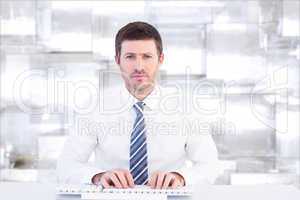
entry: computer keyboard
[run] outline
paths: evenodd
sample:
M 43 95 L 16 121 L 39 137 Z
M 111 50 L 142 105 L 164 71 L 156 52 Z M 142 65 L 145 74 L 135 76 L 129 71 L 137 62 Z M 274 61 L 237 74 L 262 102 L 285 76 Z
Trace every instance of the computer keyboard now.
M 146 186 L 135 186 L 135 188 L 125 189 L 104 189 L 103 192 L 110 193 L 129 194 L 164 194 L 174 196 L 187 196 L 191 195 L 192 191 L 188 188 L 186 187 L 175 189 L 151 189 L 150 187 Z
M 61 185 L 57 187 L 57 194 L 68 195 L 77 195 L 93 193 L 97 193 L 116 194 L 164 194 L 168 196 L 189 196 L 192 194 L 192 190 L 188 187 L 184 187 L 176 189 L 151 189 L 150 187 L 146 186 L 135 186 L 134 188 L 124 189 L 118 189 L 114 188 L 108 189 L 104 189 L 100 186 L 92 185 Z

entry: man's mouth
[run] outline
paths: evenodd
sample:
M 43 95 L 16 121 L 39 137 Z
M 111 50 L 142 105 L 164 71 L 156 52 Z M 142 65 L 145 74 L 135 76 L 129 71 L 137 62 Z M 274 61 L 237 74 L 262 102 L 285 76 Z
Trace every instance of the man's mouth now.
M 144 74 L 136 74 L 131 76 L 133 77 L 131 78 L 142 78 L 147 76 Z

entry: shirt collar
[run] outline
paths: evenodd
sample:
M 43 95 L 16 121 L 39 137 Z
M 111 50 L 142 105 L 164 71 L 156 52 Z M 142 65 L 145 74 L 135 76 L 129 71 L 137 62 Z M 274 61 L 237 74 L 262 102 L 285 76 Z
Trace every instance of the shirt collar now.
M 157 105 L 158 102 L 160 98 L 160 87 L 159 85 L 155 85 L 152 91 L 151 92 L 143 101 L 146 105 L 146 107 L 150 109 L 150 110 L 154 110 Z
M 151 92 L 143 101 L 145 104 L 145 109 L 148 110 L 153 110 L 157 104 L 159 100 L 160 94 L 160 86 L 156 84 Z M 132 105 L 141 100 L 136 99 L 127 89 L 125 85 L 123 85 L 124 87 L 125 94 L 130 96 L 129 97 L 130 102 L 134 102 L 133 103 Z

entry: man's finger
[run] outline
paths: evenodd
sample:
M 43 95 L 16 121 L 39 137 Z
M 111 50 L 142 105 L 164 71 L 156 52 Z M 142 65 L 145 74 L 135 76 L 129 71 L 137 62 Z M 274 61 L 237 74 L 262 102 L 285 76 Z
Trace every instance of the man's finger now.
M 178 179 L 174 179 L 173 184 L 172 182 L 171 188 L 174 189 L 178 188 L 180 185 L 180 181 Z
M 154 172 L 156 173 L 151 174 L 148 184 L 153 190 L 156 186 L 157 179 L 158 177 L 158 173 Z
M 126 171 L 124 171 L 125 176 L 127 180 L 129 187 L 134 187 L 134 182 L 133 178 L 131 174 L 127 169 Z
M 175 176 L 173 174 L 169 173 L 168 172 L 165 176 L 163 183 L 162 188 L 165 189 L 169 187 L 171 182 L 175 179 Z
M 93 184 L 98 185 L 100 183 L 101 179 L 97 174 L 92 180 Z
M 119 180 L 115 174 L 114 173 L 110 173 L 110 175 L 109 176 L 113 183 L 115 187 L 120 189 L 121 187 L 122 189 L 122 186 Z
M 126 179 L 125 176 L 124 172 L 122 171 L 116 171 L 115 174 L 119 180 L 122 186 L 122 188 L 128 188 L 128 184 Z
M 162 172 L 158 174 L 158 176 L 156 186 L 155 188 L 157 189 L 161 189 L 164 181 L 165 175 L 166 174 Z
M 104 177 L 100 179 L 100 181 L 101 185 L 105 188 L 110 188 L 111 187 L 108 181 L 108 178 Z

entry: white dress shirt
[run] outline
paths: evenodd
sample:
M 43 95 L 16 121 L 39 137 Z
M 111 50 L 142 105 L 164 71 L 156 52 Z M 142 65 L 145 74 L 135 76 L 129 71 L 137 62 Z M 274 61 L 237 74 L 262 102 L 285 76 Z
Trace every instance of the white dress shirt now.
M 144 114 L 146 127 L 149 177 L 154 171 L 171 172 L 177 172 L 183 176 L 187 185 L 192 185 L 196 183 L 213 183 L 220 171 L 216 146 L 208 130 L 202 127 L 201 116 L 192 109 L 189 110 L 185 108 L 189 102 L 183 101 L 180 94 L 176 95 L 172 91 L 157 85 L 152 92 L 142 101 L 145 103 Z M 99 104 L 91 112 L 77 115 L 73 126 L 57 164 L 58 181 L 61 183 L 74 184 L 90 183 L 92 178 L 95 174 L 114 169 L 129 169 L 129 159 L 130 137 L 131 132 L 136 115 L 132 106 L 138 101 L 127 90 L 124 86 L 102 90 L 104 91 L 100 92 Z M 95 154 L 95 161 L 91 163 L 88 161 L 93 151 Z

